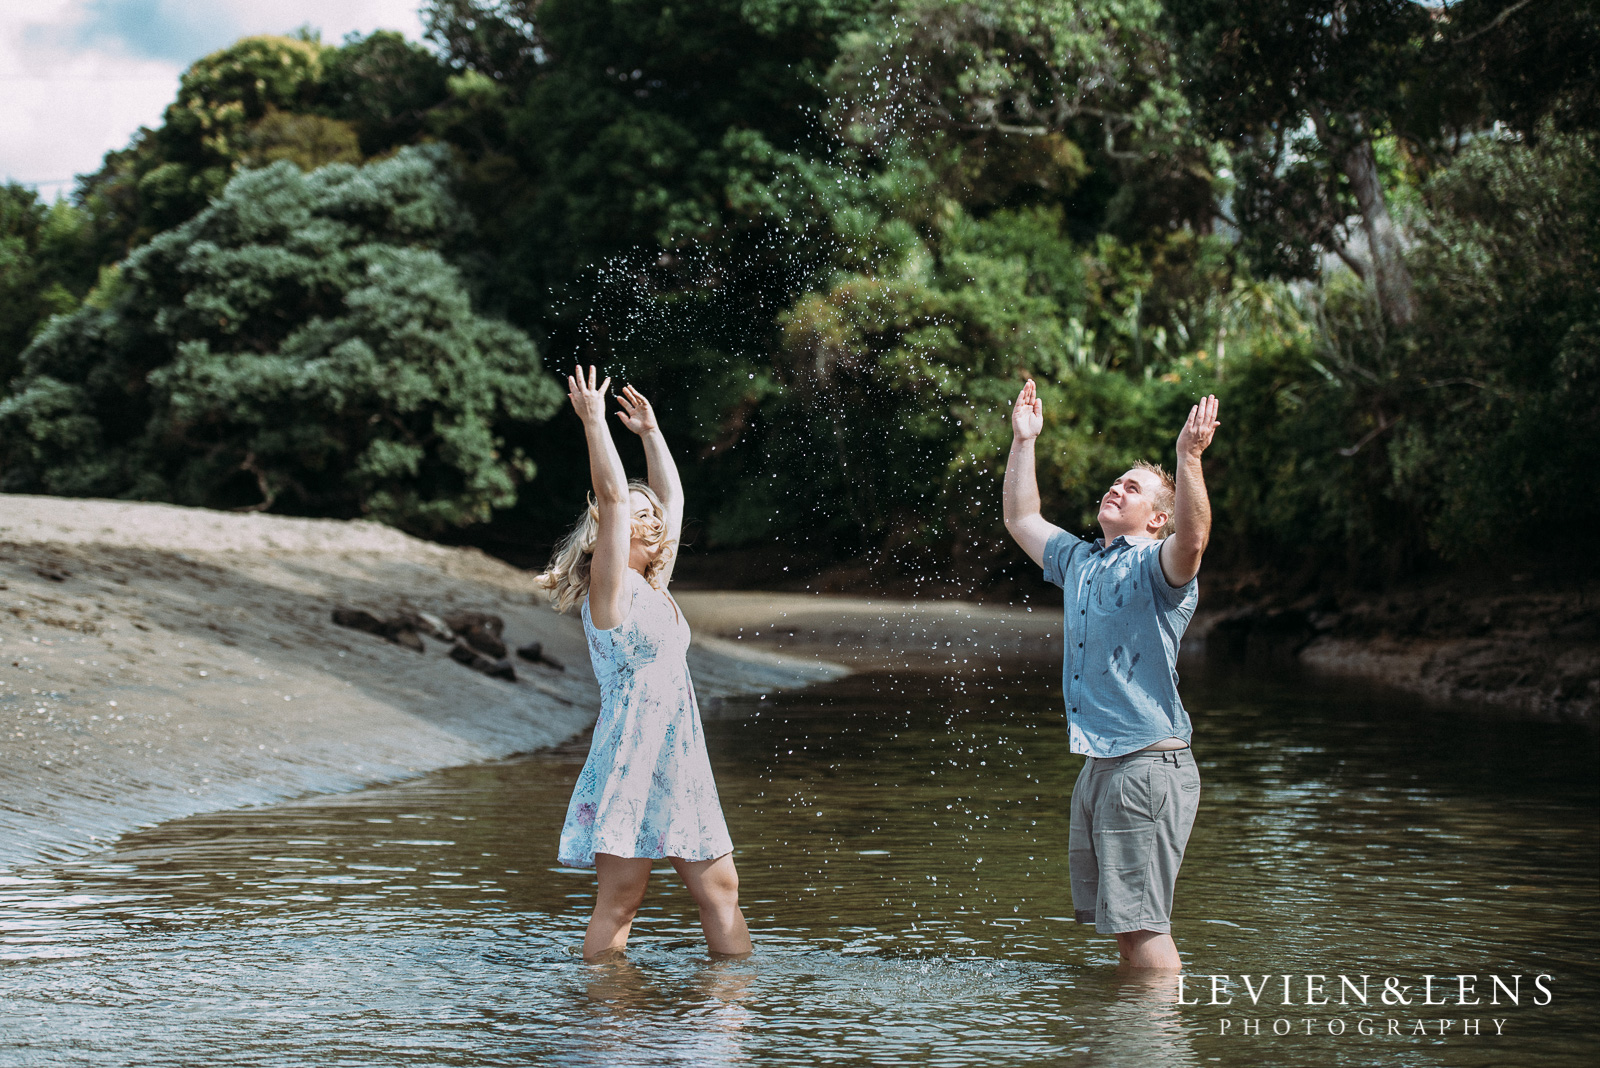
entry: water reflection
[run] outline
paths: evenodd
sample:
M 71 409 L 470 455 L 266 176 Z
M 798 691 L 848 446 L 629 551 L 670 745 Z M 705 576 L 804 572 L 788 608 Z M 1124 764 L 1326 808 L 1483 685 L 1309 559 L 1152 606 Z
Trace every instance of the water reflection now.
M 1191 973 L 1553 974 L 1559 998 L 1509 1014 L 1510 1040 L 1355 1036 L 1356 1016 L 1295 1007 L 1259 1009 L 1267 1037 L 1242 1040 L 1239 1006 L 1179 1007 L 1167 977 L 1147 979 L 1117 967 L 1115 942 L 1073 923 L 1066 867 L 1067 798 L 1078 761 L 1068 753 L 1051 669 L 1006 666 L 951 681 L 912 674 L 870 676 L 729 707 L 707 727 L 759 953 L 748 961 L 707 961 L 691 903 L 665 864 L 654 879 L 627 958 L 592 967 L 576 957 L 593 895 L 593 873 L 555 866 L 554 845 L 583 746 L 346 796 L 188 819 L 135 834 L 104 856 L 0 880 L 0 1064 L 657 1064 L 1230 1064 L 1265 1063 L 1487 1065 L 1516 1059 L 1585 1065 L 1600 974 L 1595 966 L 1595 740 L 1575 730 L 1435 713 L 1290 681 L 1201 679 L 1188 684 L 1207 789 L 1177 895 L 1176 936 Z M 1292 1038 L 1271 1036 L 1275 1019 L 1292 1020 Z M 1353 1034 L 1326 1035 L 1336 1016 Z
M 1183 1017 L 1178 1004 L 1177 977 L 1171 974 L 1142 974 L 1141 970 L 1119 967 L 1105 979 L 1101 1001 L 1104 1006 L 1096 1030 L 1103 1034 L 1116 1036 L 1116 1041 L 1105 1049 L 1097 1064 L 1135 1068 L 1146 1065 L 1159 1065 L 1183 1068 L 1201 1063 L 1194 1050 L 1190 1032 L 1192 1024 Z

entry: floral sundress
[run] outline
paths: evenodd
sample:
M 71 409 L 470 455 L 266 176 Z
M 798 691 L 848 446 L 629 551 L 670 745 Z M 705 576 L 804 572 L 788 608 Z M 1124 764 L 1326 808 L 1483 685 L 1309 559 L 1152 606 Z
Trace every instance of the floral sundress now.
M 581 614 L 594 671 L 600 684 L 602 704 L 587 759 L 573 791 L 560 840 L 559 862 L 572 867 L 593 867 L 595 852 L 635 858 L 675 857 L 693 861 L 714 859 L 732 851 L 706 749 L 698 708 L 686 661 L 691 631 L 674 601 L 629 567 L 626 578 L 631 601 L 622 623 L 606 631 L 595 628 L 586 598 Z

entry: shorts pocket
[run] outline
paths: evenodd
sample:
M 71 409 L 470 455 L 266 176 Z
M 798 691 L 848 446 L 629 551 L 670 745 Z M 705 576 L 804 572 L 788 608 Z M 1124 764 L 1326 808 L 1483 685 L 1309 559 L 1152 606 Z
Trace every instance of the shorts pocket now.
M 1149 872 L 1156 836 L 1156 824 L 1150 823 L 1132 828 L 1099 831 L 1096 835 L 1096 848 L 1099 864 L 1099 889 L 1096 914 L 1097 924 L 1118 928 L 1146 920 Z
M 1137 820 L 1153 822 L 1159 819 L 1167 804 L 1170 787 L 1167 776 L 1158 772 L 1158 766 L 1153 762 L 1140 760 L 1119 776 L 1118 795 L 1121 811 Z

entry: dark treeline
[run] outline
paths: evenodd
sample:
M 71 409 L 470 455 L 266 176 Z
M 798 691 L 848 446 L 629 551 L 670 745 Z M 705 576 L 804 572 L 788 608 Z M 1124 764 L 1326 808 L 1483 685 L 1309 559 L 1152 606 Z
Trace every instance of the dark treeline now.
M 999 523 L 1010 402 L 1025 377 L 1037 379 L 1048 417 L 1039 457 L 1048 514 L 1085 528 L 1104 484 L 1136 457 L 1164 459 L 1192 399 L 1218 392 L 1225 424 L 1209 461 L 1222 545 L 1255 562 L 1379 580 L 1416 566 L 1473 562 L 1514 538 L 1557 549 L 1589 534 L 1600 506 L 1600 17 L 1586 0 L 1082 0 L 433 0 L 424 9 L 429 48 L 383 32 L 329 47 L 310 35 L 248 38 L 191 66 L 165 116 L 53 206 L 15 185 L 0 191 L 0 489 L 341 516 L 368 515 L 437 537 L 478 525 L 546 544 L 578 511 L 587 480 L 557 377 L 576 360 L 596 362 L 654 398 L 682 457 L 701 549 L 780 546 L 787 559 L 872 559 L 899 576 L 970 580 L 1016 565 Z

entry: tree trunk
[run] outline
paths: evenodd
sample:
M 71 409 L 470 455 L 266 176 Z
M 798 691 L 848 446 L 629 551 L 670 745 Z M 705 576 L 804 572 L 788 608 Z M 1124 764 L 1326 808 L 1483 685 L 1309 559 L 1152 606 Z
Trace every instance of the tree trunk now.
M 1417 310 L 1413 281 L 1405 264 L 1399 235 L 1389 210 L 1379 176 L 1374 152 L 1369 138 L 1362 136 L 1342 155 L 1342 169 L 1350 183 L 1362 216 L 1362 227 L 1369 246 L 1372 278 L 1381 309 L 1391 324 L 1402 327 L 1409 326 L 1415 318 Z

